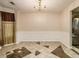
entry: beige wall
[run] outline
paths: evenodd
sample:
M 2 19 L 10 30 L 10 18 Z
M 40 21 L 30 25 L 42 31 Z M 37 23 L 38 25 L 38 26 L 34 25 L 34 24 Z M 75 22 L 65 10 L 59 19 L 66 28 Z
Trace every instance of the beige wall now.
M 17 16 L 17 27 L 16 25 L 17 30 L 18 34 L 17 32 L 17 37 L 16 37 L 18 40 L 19 42 L 19 38 L 21 42 L 24 38 L 24 41 L 31 40 L 31 41 L 35 39 L 37 40 L 37 41 L 41 39 L 42 41 L 44 38 L 44 42 L 46 40 L 54 41 L 55 39 L 57 42 L 57 40 L 61 42 L 66 45 L 66 46 L 70 48 L 71 46 L 72 39 L 71 35 L 71 31 L 72 27 L 71 29 L 72 24 L 71 26 L 72 18 L 71 20 L 72 16 L 71 18 L 72 14 L 71 16 L 71 10 L 72 10 L 77 7 L 79 6 L 79 0 L 73 0 L 75 1 L 62 11 L 62 13 L 22 13 L 18 12 L 16 18 Z M 41 32 L 41 35 L 39 31 L 46 31 L 43 35 L 43 32 Z M 56 31 L 61 31 L 61 33 L 60 33 Z M 38 32 L 33 32 L 33 31 L 37 31 Z M 51 32 L 47 32 L 47 31 L 51 31 Z M 56 34 L 56 36 L 53 35 Z M 41 38 L 39 39 L 36 38 Z M 47 34 L 49 33 L 49 35 Z M 58 33 L 58 37 L 57 35 Z M 47 36 L 47 40 L 46 38 Z M 34 35 L 36 36 L 33 36 Z
M 61 14 L 60 16 L 61 13 L 27 13 L 19 12 L 19 10 L 16 14 L 16 20 L 17 18 L 16 23 L 16 30 L 17 28 L 16 37 L 17 41 L 15 42 L 29 41 L 58 41 L 63 42 L 61 41 L 67 39 L 65 38 L 65 39 L 63 38 L 69 36 L 66 34 L 68 33 L 62 32 L 61 33 L 62 28 L 61 27 L 61 18 L 60 20 L 61 16 L 60 18 Z
M 61 23 L 60 17 L 60 13 L 38 13 L 40 12 L 36 13 L 20 13 L 20 11 L 17 15 L 17 31 L 60 31 L 61 30 L 61 26 L 60 23 L 61 25 L 60 21 Z

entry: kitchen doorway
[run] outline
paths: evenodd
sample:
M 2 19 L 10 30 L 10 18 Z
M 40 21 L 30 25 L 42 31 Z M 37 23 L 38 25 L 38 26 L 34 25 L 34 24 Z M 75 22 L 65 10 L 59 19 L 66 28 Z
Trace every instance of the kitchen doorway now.
M 73 10 L 72 11 L 72 46 L 79 49 L 79 7 L 78 7 Z

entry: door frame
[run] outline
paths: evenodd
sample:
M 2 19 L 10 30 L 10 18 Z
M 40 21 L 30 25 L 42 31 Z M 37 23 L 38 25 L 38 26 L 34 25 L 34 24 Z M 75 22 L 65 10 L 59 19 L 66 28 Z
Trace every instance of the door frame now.
M 72 11 L 79 7 L 78 5 L 77 7 L 73 8 L 70 12 L 70 28 L 71 26 L 70 31 L 70 45 L 72 49 L 78 49 L 76 47 L 72 45 L 72 39 L 73 41 L 72 36 Z

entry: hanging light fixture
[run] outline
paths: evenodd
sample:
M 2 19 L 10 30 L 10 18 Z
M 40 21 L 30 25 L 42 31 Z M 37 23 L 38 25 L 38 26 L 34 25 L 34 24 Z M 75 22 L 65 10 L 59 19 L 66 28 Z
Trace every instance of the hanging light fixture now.
M 46 5 L 43 6 L 42 4 L 42 0 L 38 0 L 38 6 L 35 6 L 33 7 L 38 9 L 38 11 L 41 11 L 42 7 L 45 8 L 46 8 Z

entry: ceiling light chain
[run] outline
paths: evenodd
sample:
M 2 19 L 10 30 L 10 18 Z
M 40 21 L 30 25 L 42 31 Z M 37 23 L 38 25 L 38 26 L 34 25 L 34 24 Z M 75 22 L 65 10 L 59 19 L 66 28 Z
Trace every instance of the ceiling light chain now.
M 39 0 L 39 12 L 41 9 L 41 4 L 42 0 Z
M 38 0 L 38 7 L 36 6 L 34 6 L 34 8 L 38 8 L 39 11 L 41 11 L 42 5 L 42 0 Z M 43 7 L 46 8 L 46 5 Z

